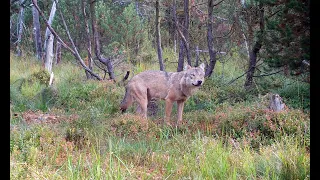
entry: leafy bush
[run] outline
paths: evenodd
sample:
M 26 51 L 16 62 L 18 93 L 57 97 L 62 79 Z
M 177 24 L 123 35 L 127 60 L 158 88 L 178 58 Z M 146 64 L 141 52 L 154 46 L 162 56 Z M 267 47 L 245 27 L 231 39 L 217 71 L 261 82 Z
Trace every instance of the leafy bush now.
M 43 69 L 37 72 L 35 72 L 32 74 L 31 75 L 28 79 L 28 82 L 32 83 L 33 82 L 37 82 L 37 81 L 41 84 L 47 85 L 49 84 L 50 76 L 49 72 L 47 70 Z

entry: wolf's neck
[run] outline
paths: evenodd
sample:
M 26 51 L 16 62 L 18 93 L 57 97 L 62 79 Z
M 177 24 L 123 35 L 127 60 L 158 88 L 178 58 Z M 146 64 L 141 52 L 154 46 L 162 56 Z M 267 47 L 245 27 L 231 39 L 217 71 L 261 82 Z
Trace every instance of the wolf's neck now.
M 186 85 L 185 81 L 187 80 L 184 78 L 183 78 L 180 80 L 185 82 L 181 82 L 180 83 L 180 87 L 181 91 L 184 95 L 188 97 L 192 95 L 192 94 L 198 90 L 198 88 L 196 87 L 191 87 Z

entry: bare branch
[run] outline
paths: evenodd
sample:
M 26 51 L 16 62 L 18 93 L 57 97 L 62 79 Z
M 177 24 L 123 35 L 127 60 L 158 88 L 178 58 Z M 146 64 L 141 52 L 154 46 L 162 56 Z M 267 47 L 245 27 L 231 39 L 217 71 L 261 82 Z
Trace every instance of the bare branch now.
M 225 0 L 222 0 L 212 6 L 213 7 L 217 6 Z

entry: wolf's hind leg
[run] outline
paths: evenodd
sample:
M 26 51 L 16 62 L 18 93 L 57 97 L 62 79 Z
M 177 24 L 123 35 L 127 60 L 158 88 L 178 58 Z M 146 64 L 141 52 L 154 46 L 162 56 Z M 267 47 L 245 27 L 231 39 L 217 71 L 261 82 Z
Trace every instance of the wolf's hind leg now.
M 137 100 L 139 105 L 138 105 L 137 109 L 137 113 L 139 113 L 145 118 L 147 118 L 147 108 L 148 102 L 147 98 L 139 98 L 141 99 Z
M 181 123 L 182 121 L 182 117 L 183 113 L 184 103 L 186 101 L 177 101 L 177 104 L 178 108 L 177 106 L 178 116 L 177 125 Z
M 172 110 L 173 104 L 173 103 L 170 99 L 166 99 L 165 112 L 165 116 L 164 121 L 166 124 L 170 124 L 170 118 Z
M 136 113 L 139 114 L 141 114 L 142 111 L 140 105 L 138 104 L 136 109 Z

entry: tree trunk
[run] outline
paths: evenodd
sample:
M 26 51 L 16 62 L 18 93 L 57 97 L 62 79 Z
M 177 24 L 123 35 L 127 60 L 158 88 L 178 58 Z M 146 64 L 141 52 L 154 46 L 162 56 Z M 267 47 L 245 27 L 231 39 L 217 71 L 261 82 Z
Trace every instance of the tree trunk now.
M 61 43 L 57 41 L 56 44 L 56 53 L 55 57 L 56 61 L 56 64 L 59 64 L 61 60 Z
M 51 26 L 53 19 L 55 15 L 56 9 L 56 4 L 54 0 L 50 13 L 50 15 L 48 20 L 48 24 Z M 47 26 L 45 33 L 44 42 L 44 44 L 43 51 L 46 52 L 47 42 L 48 39 L 50 34 L 52 33 L 50 31 Z
M 260 26 L 260 30 L 258 33 L 257 41 L 255 43 L 250 53 L 249 65 L 248 72 L 246 78 L 246 80 L 244 86 L 247 90 L 251 88 L 252 86 L 253 77 L 255 70 L 257 59 L 257 55 L 262 46 L 262 41 L 264 29 L 264 11 L 261 4 L 259 6 L 260 11 L 259 14 Z
M 36 56 L 38 60 L 41 60 L 42 50 L 42 45 L 40 29 L 39 14 L 39 13 L 35 7 L 33 5 L 32 7 L 33 23 L 34 28 L 33 29 L 34 38 L 36 49 Z
M 52 71 L 53 53 L 53 45 L 54 37 L 52 33 L 50 33 L 49 38 L 47 42 L 46 55 L 45 65 L 45 69 L 49 72 L 50 75 Z
M 99 61 L 105 65 L 106 65 L 107 69 L 108 69 L 108 73 L 111 80 L 115 80 L 114 72 L 113 71 L 113 67 L 109 58 L 103 58 L 101 55 L 100 48 L 101 48 L 99 40 L 99 34 L 97 30 L 97 24 L 95 14 L 95 10 L 94 3 L 96 2 L 95 0 L 91 0 L 90 3 L 90 11 L 92 19 L 92 28 L 93 32 L 94 40 L 95 53 Z
M 200 47 L 196 46 L 196 61 L 195 66 L 197 67 L 199 64 L 199 55 L 200 57 L 199 52 L 199 48 Z
M 213 5 L 213 0 L 209 0 L 208 3 L 208 22 L 207 33 L 207 37 L 208 49 L 210 58 L 210 62 L 207 68 L 205 73 L 205 77 L 209 77 L 212 75 L 216 62 L 216 52 L 214 48 L 213 41 L 213 35 L 212 31 L 213 27 L 212 21 L 213 23 L 213 9 L 214 3 Z
M 180 40 L 179 51 L 178 63 L 177 72 L 183 71 L 184 63 L 184 44 L 182 40 Z
M 183 71 L 184 61 L 184 47 L 182 39 L 182 37 L 180 37 L 179 44 L 179 50 L 178 63 L 177 72 Z M 178 25 L 179 23 L 177 18 L 176 5 L 176 0 L 173 0 L 173 15 L 175 27 L 176 31 L 180 32 L 177 30 L 179 29 L 179 25 Z M 183 22 L 183 19 L 179 18 L 181 19 L 179 20 Z
M 189 42 L 189 0 L 184 0 L 184 16 L 185 14 L 184 21 L 184 25 L 183 34 L 185 38 L 185 43 L 184 41 L 186 50 L 187 61 L 190 66 L 192 66 L 191 61 L 191 53 L 189 47 L 190 47 Z
M 19 22 L 18 30 L 18 34 L 17 38 L 18 36 L 17 43 L 17 56 L 21 56 L 22 55 L 22 51 L 20 46 L 22 38 L 23 29 L 24 17 L 24 9 L 23 4 L 24 0 L 20 0 L 20 2 L 19 19 L 18 24 Z
M 91 43 L 92 45 L 91 41 L 89 25 L 89 21 L 86 13 L 85 6 L 86 8 L 85 4 L 85 0 L 82 0 L 82 4 L 81 2 L 82 7 L 82 11 L 84 16 L 86 32 L 87 42 L 88 61 L 88 67 L 91 71 L 93 67 L 92 53 L 91 46 Z M 91 74 L 87 71 L 85 71 L 86 73 L 87 79 L 91 79 L 92 78 Z
M 164 66 L 162 56 L 161 40 L 160 29 L 160 18 L 159 7 L 160 9 L 159 4 L 159 0 L 156 0 L 156 22 L 155 20 L 156 28 L 156 36 L 157 46 L 158 58 L 161 72 L 162 71 L 166 70 L 164 68 Z
M 247 39 L 244 33 L 242 34 L 245 42 L 245 45 L 247 53 L 248 59 L 250 59 L 250 54 L 248 44 Z
M 45 59 L 44 63 L 45 65 L 45 69 L 47 69 L 50 74 L 52 71 L 53 53 L 53 47 L 54 37 L 48 28 L 47 26 L 45 34 L 45 45 L 44 43 L 45 49 L 44 47 L 45 53 Z M 48 22 L 51 26 L 54 16 L 55 16 L 56 8 L 56 3 L 54 0 L 52 7 L 49 18 Z

